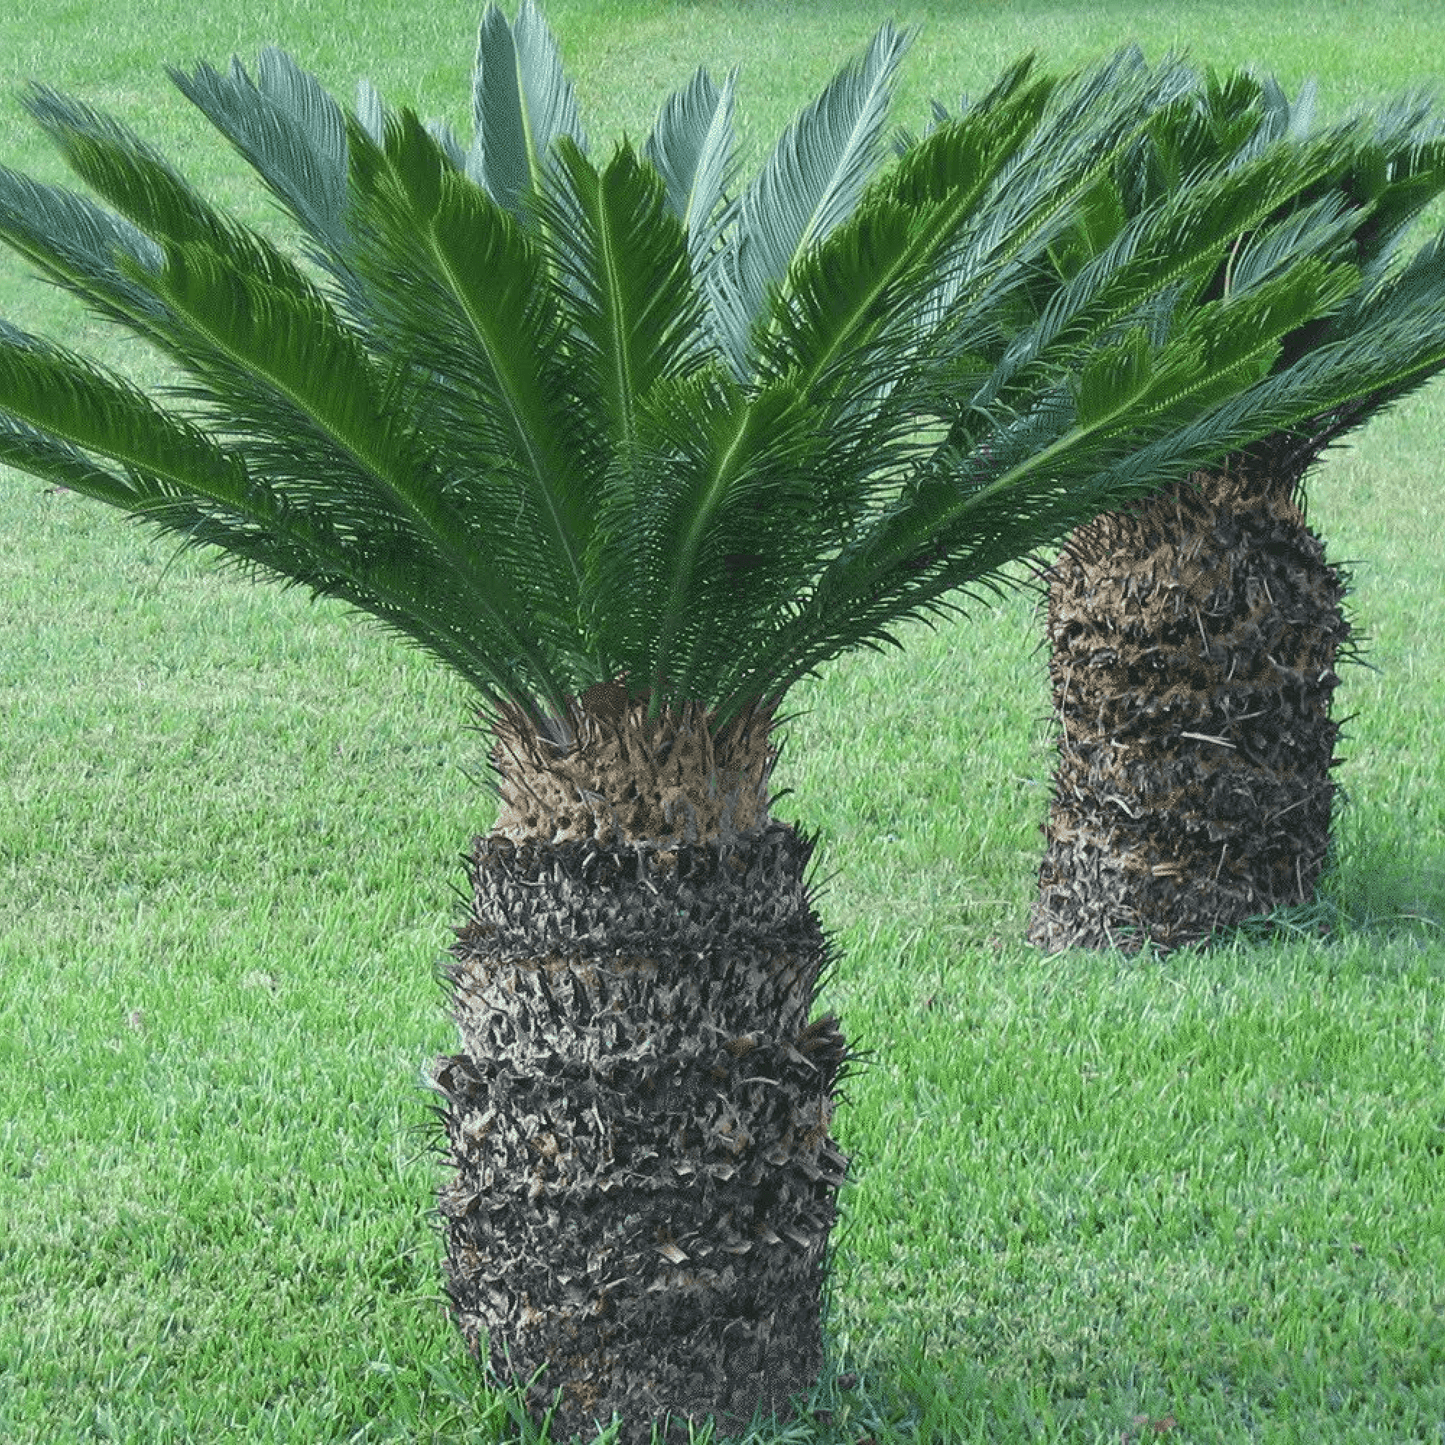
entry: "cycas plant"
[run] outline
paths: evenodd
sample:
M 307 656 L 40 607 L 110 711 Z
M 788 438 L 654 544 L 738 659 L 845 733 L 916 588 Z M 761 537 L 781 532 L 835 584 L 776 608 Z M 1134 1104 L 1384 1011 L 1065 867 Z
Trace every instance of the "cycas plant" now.
M 469 144 L 366 89 L 349 113 L 282 52 L 172 77 L 254 167 L 302 231 L 302 261 L 215 210 L 168 164 L 115 120 L 44 88 L 27 107 L 103 202 L 0 171 L 0 234 L 45 274 L 163 352 L 180 374 L 161 400 L 87 359 L 8 326 L 0 340 L 0 459 L 376 618 L 467 679 L 491 733 L 500 815 L 470 853 L 471 908 L 446 969 L 459 1043 L 432 1071 L 451 1176 L 440 1192 L 447 1289 L 465 1339 L 568 1434 L 620 1413 L 629 1439 L 666 1414 L 737 1424 L 809 1388 L 821 1364 L 820 1294 L 844 1157 L 828 1131 L 850 1054 L 834 1017 L 810 1018 L 829 950 L 805 878 L 815 841 L 770 814 L 781 706 L 793 683 L 848 649 L 891 642 L 894 623 L 950 610 L 960 589 L 1000 584 L 1007 564 L 1181 472 L 1347 398 L 1337 376 L 1270 378 L 1282 338 L 1356 296 L 1359 272 L 1320 255 L 1308 225 L 1274 226 L 1278 208 L 1346 163 L 1338 140 L 1273 149 L 1130 220 L 1126 240 L 1073 280 L 1035 324 L 1017 324 L 1044 252 L 1077 222 L 1081 200 L 1185 82 L 1127 55 L 1068 81 L 1014 67 L 981 102 L 884 169 L 886 100 L 903 39 L 889 27 L 792 124 L 751 182 L 734 185 L 731 88 L 700 74 L 665 105 L 644 148 L 590 158 L 551 34 L 527 2 L 512 25 L 492 6 L 482 20 Z M 1274 238 L 1275 267 L 1180 315 L 1172 299 L 1215 272 L 1242 231 Z
M 1059 755 L 1030 939 L 1045 948 L 1155 945 L 1165 950 L 1208 937 L 1215 929 L 1312 901 L 1330 846 L 1338 722 L 1330 716 L 1338 662 L 1355 650 L 1343 604 L 1348 579 L 1306 522 L 1304 479 L 1327 448 L 1445 368 L 1445 232 L 1410 254 L 1407 237 L 1423 209 L 1445 189 L 1445 133 L 1420 98 L 1408 96 L 1333 128 L 1354 138 L 1355 158 L 1272 214 L 1277 225 L 1330 212 L 1336 219 L 1317 231 L 1321 253 L 1346 258 L 1360 270 L 1363 283 L 1344 306 L 1288 335 L 1273 366 L 1277 378 L 1300 366 L 1344 378 L 1359 394 L 1258 440 L 1144 500 L 1076 529 L 1048 573 L 1047 633 Z M 1158 199 L 1243 165 L 1274 144 L 1315 145 L 1312 87 L 1292 105 L 1276 82 L 1240 74 L 1204 77 L 1194 93 L 1156 117 L 1091 200 L 1087 221 L 1051 253 L 1060 282 Z M 1242 230 L 1200 295 L 1209 302 L 1273 264 L 1278 237 Z

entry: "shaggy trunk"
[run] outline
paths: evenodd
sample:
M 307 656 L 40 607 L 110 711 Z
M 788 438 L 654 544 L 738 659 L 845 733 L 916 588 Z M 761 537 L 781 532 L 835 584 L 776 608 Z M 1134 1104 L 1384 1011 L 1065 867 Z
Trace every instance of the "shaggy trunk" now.
M 532 1380 L 527 1406 L 538 1419 L 562 1389 L 552 1438 L 590 1437 L 618 1411 L 625 1441 L 647 1441 L 653 1421 L 717 1418 L 720 1431 L 739 1431 L 757 1409 L 787 1417 L 789 1395 L 811 1389 L 822 1366 L 821 1318 L 826 1246 L 847 1161 L 827 1132 L 848 1050 L 833 1018 L 808 1019 L 830 951 L 803 880 L 814 842 L 768 817 L 771 715 L 760 709 L 713 734 L 699 708 L 653 718 L 617 684 L 601 684 L 540 732 L 518 712 L 497 723 L 494 754 L 504 811 L 470 856 L 473 904 L 448 966 L 461 1047 L 434 1070 L 454 1178 L 441 1191 L 448 1293 L 463 1335 L 503 1384 Z
M 1340 608 L 1346 585 L 1297 505 L 1298 480 L 1322 446 L 1281 435 L 1232 459 L 1220 473 L 1200 473 L 1134 508 L 1098 519 L 1075 534 L 1049 575 L 1048 636 L 1059 753 L 1037 901 L 1027 937 L 1050 952 L 1071 946 L 1138 948 L 1146 938 L 1165 951 L 1208 936 L 1213 930 L 1311 899 L 1329 847 L 1337 725 L 1329 716 L 1336 661 L 1351 632 Z

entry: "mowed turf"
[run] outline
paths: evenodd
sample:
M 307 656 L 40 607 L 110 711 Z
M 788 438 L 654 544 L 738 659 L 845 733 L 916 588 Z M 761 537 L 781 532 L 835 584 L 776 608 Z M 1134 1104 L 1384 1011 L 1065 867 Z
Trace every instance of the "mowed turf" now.
M 1160 958 L 1039 954 L 1022 945 L 1051 773 L 1042 633 L 1026 593 L 937 629 L 906 628 L 904 653 L 843 659 L 794 693 L 777 812 L 823 833 L 818 905 L 844 953 L 823 1000 L 873 1062 L 851 1082 L 834 1131 L 855 1162 L 836 1239 L 827 1374 L 799 1441 L 1439 1441 L 1445 1416 L 1445 687 L 1445 559 L 1439 519 L 1445 388 L 1434 386 L 1354 437 L 1310 478 L 1310 520 L 1356 574 L 1351 609 L 1374 668 L 1346 671 L 1339 854 L 1320 903 L 1277 932 Z M 438 1168 L 420 1073 L 451 1039 L 432 969 L 456 921 L 461 849 L 492 820 L 464 688 L 342 608 L 247 584 L 89 502 L 0 475 L 0 1437 L 4 1442 L 517 1441 L 508 1401 L 482 1393 L 439 1303 L 439 1243 L 427 1217 Z M 809 3 L 571 4 L 548 6 L 596 147 L 645 135 L 659 102 L 697 67 L 741 68 L 740 113 L 753 156 L 885 18 L 921 27 L 904 69 L 895 118 L 921 129 L 930 101 L 981 90 L 1021 50 L 1072 66 L 1136 39 L 1154 60 L 1176 45 L 1217 66 L 1258 61 L 1293 89 L 1315 74 L 1326 114 L 1439 77 L 1436 3 L 882 5 Z M 0 18 L 0 86 L 40 79 L 119 114 L 242 217 L 285 234 L 260 186 L 167 81 L 161 68 L 282 43 L 348 102 L 365 74 L 390 98 L 463 124 L 477 9 L 445 0 L 426 6 L 40 5 Z M 5 256 L 0 259 L 0 316 L 91 351 L 155 384 L 165 370 Z M 58 180 L 62 169 L 9 95 L 0 109 L 0 161 Z

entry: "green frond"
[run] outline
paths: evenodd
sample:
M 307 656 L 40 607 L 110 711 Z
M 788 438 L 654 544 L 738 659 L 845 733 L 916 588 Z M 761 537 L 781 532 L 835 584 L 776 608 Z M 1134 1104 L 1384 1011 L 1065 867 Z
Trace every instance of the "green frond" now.
M 902 332 L 905 351 L 917 344 L 918 316 L 946 273 L 944 258 L 1002 170 L 1037 126 L 1049 93 L 1046 86 L 1021 91 L 998 108 L 976 110 L 964 120 L 936 131 L 901 160 L 896 170 L 866 191 L 852 217 L 795 263 L 787 291 L 778 294 L 763 338 L 760 373 L 763 378 L 786 375 L 800 391 L 807 392 L 845 355 L 856 356 L 884 328 Z
M 550 283 L 547 256 L 514 218 L 450 165 L 411 112 L 389 122 L 383 152 L 358 131 L 353 136 L 355 187 L 363 229 L 357 263 L 370 283 L 378 312 L 377 327 L 392 352 L 431 373 L 430 400 L 457 456 L 467 457 L 469 502 L 515 517 L 518 544 L 533 536 L 545 543 L 525 552 L 538 591 L 564 612 L 579 594 L 589 521 L 579 447 L 569 443 L 577 428 L 571 397 L 578 387 L 564 372 L 559 295 Z
M 314 77 L 299 67 L 286 53 L 270 45 L 260 52 L 254 81 L 236 57 L 225 75 L 202 63 L 190 74 L 173 67 L 167 69 L 174 84 L 221 132 L 316 243 L 313 256 L 330 269 L 342 268 L 351 243 L 346 221 L 348 164 L 345 114 Z
M 246 469 L 237 456 L 229 455 L 201 429 L 162 410 L 122 378 L 70 352 L 0 323 L 0 407 L 44 432 L 79 447 L 97 451 L 123 465 L 144 470 L 211 497 L 232 500 L 246 492 Z
M 1262 80 L 1244 69 L 1222 75 L 1211 68 L 1171 104 L 1152 112 L 1137 143 L 1131 147 L 1118 175 L 1126 209 L 1132 217 L 1148 206 L 1164 200 L 1203 177 L 1235 164 L 1250 162 L 1280 140 L 1288 126 L 1288 102 L 1271 77 Z
M 0 409 L 0 463 L 54 484 L 124 508 L 129 495 L 124 480 L 98 465 L 80 449 L 32 426 Z
M 1138 422 L 1181 428 L 1212 406 L 1264 379 L 1281 353 L 1286 338 L 1308 322 L 1332 314 L 1351 293 L 1359 278 L 1356 268 L 1307 255 L 1286 270 L 1256 284 L 1248 291 L 1210 303 L 1189 315 L 1177 334 L 1180 345 L 1198 337 L 1199 351 L 1173 371 L 1163 370 L 1133 396 L 1129 407 L 1116 407 L 1112 436 L 1133 435 Z M 1079 406 L 1080 422 L 1084 421 L 1085 409 L 1081 395 Z
M 487 641 L 468 634 L 453 609 L 435 608 L 419 580 L 427 576 L 414 560 L 390 552 L 369 569 L 362 566 L 356 548 L 319 520 L 283 510 L 272 516 L 236 511 L 198 499 L 196 495 L 134 470 L 119 475 L 96 465 L 85 453 L 0 411 L 0 462 L 105 503 L 165 533 L 179 535 L 184 546 L 219 548 L 222 559 L 253 577 L 307 586 L 314 596 L 336 598 L 379 622 L 449 666 L 491 702 L 527 695 L 530 683 L 526 675 L 502 666 Z
M 1445 368 L 1445 233 L 1441 233 L 1415 254 L 1404 269 L 1367 292 L 1362 287 L 1343 304 L 1326 340 L 1304 355 L 1292 370 L 1308 367 L 1321 384 L 1335 386 L 1329 409 L 1354 398 L 1366 402 L 1355 423 L 1405 396 Z
M 770 596 L 782 603 L 817 544 L 804 466 L 812 457 L 802 415 L 789 416 L 786 396 L 757 406 L 724 368 L 716 365 L 659 382 L 640 403 L 637 447 L 618 458 L 598 499 L 597 530 L 588 562 L 587 616 L 594 619 L 618 665 L 636 679 L 666 679 L 679 696 L 711 695 L 717 682 L 718 619 L 738 637 L 754 636 Z M 771 423 L 767 412 L 776 412 L 783 424 Z
M 988 112 L 999 108 L 1014 99 L 1026 82 L 1039 80 L 1037 73 L 1037 54 L 1031 53 L 1022 56 L 1005 68 L 979 100 L 972 105 L 966 95 L 960 99 L 960 116 L 965 118 L 971 110 Z M 948 121 L 948 113 L 940 106 L 935 106 L 935 119 L 940 125 Z M 1053 84 L 1047 78 L 1045 84 Z
M 750 369 L 753 329 L 764 308 L 770 288 L 782 285 L 798 257 L 810 246 L 818 243 L 847 218 L 884 157 L 882 142 L 895 72 L 909 38 L 885 24 L 876 34 L 864 58 L 845 67 L 785 131 L 758 175 L 743 192 L 717 268 L 712 274 L 711 296 L 724 344 L 740 376 Z
M 850 647 L 881 635 L 879 628 L 955 586 L 978 583 L 991 573 L 991 539 L 1030 536 L 1035 547 L 1057 539 L 1033 532 L 1033 526 L 1060 519 L 1093 485 L 1090 479 L 1122 454 L 1160 438 L 1201 434 L 1239 444 L 1265 433 L 1279 414 L 1280 392 L 1254 392 L 1255 406 L 1228 414 L 1229 427 L 1205 428 L 1238 389 L 1264 374 L 1282 338 L 1312 316 L 1328 311 L 1348 288 L 1354 273 L 1307 258 L 1246 303 L 1237 299 L 1195 312 L 1190 325 L 1159 345 L 1139 330 L 1091 360 L 1074 390 L 1030 387 L 1031 406 L 978 429 L 966 451 L 943 447 L 818 575 L 807 605 L 755 664 L 765 673 L 787 655 L 791 666 L 816 666 L 839 641 L 838 618 L 850 617 Z M 949 587 L 931 585 L 946 575 Z
M 1242 233 L 1237 244 L 1231 247 L 1223 275 L 1222 291 L 1225 296 L 1256 287 L 1303 252 L 1354 261 L 1356 249 L 1351 243 L 1359 223 L 1359 216 L 1339 193 L 1329 189 L 1319 199 L 1255 231 Z
M 0 461 L 127 511 L 139 519 L 181 535 L 188 545 L 223 545 L 229 554 L 325 595 L 338 596 L 396 622 L 410 617 L 409 634 L 439 639 L 454 628 L 454 618 L 434 607 L 425 580 L 436 558 L 415 556 L 415 537 L 406 535 L 372 555 L 335 529 L 328 510 L 307 511 L 278 493 L 266 479 L 251 475 L 241 454 L 224 449 L 193 423 L 164 411 L 128 382 L 81 357 L 0 323 Z M 453 641 L 449 659 L 475 679 L 514 688 L 518 677 L 490 670 L 485 650 L 459 648 Z M 96 465 L 87 452 L 97 452 L 121 468 L 120 473 Z
M 682 223 L 688 236 L 695 274 L 702 276 L 727 219 L 722 197 L 735 178 L 733 112 L 737 70 L 731 71 L 720 90 L 701 67 L 687 87 L 674 93 L 664 105 L 644 148 L 644 155 L 665 181 L 668 208 Z
M 454 169 L 460 172 L 465 172 L 465 151 L 448 122 L 441 119 L 429 118 L 425 123 L 425 128 Z
M 624 525 L 633 528 L 632 556 L 650 567 L 630 578 L 614 573 L 613 585 L 639 589 L 649 613 L 645 677 L 667 676 L 676 685 L 701 682 L 715 667 L 727 640 L 710 626 L 706 604 L 736 586 L 736 568 L 728 559 L 751 553 L 775 559 L 787 537 L 803 533 L 816 548 L 816 531 L 810 521 L 802 462 L 810 456 L 815 435 L 793 389 L 785 384 L 760 393 L 739 387 L 715 368 L 692 380 L 681 377 L 653 390 L 643 409 L 636 460 L 625 458 L 630 486 L 619 491 L 600 524 L 614 542 L 620 541 Z
M 1090 70 L 1063 80 L 1046 76 L 1031 84 L 1048 92 L 1048 104 L 1039 124 L 997 174 L 979 211 L 979 223 L 943 267 L 934 301 L 917 319 L 931 333 L 946 331 L 951 317 L 977 314 L 977 308 L 959 303 L 965 285 L 980 302 L 987 278 L 1006 287 L 1013 318 L 994 310 L 1000 323 L 1033 317 L 1057 287 L 1057 279 L 1043 261 L 1079 230 L 1079 208 L 1106 183 L 1136 145 L 1152 117 L 1176 103 L 1193 79 L 1188 71 L 1170 61 L 1149 73 L 1136 49 L 1129 48 Z M 1034 287 L 1019 287 L 1016 268 L 1028 266 Z M 981 101 L 969 115 L 986 108 Z
M 414 423 L 395 407 L 391 387 L 323 297 L 298 268 L 260 238 L 236 232 L 223 255 L 201 243 L 168 243 L 165 267 L 149 284 L 204 344 L 234 368 L 270 388 L 366 488 L 375 523 L 395 517 L 424 538 L 440 564 L 438 578 L 448 576 L 495 629 L 499 644 L 526 661 L 536 677 L 549 680 L 552 697 L 561 697 L 549 666 L 522 624 L 528 613 L 511 584 L 491 566 L 483 545 L 440 492 L 436 460 L 414 430 Z
M 222 241 L 227 230 L 225 221 L 174 168 L 119 121 L 47 87 L 36 86 L 23 98 L 26 108 L 48 133 L 72 170 L 139 228 L 152 236 L 201 237 Z
M 1303 140 L 1311 133 L 1314 123 L 1317 86 L 1313 79 L 1306 80 L 1297 99 L 1292 103 L 1275 76 L 1266 75 L 1258 82 L 1260 106 L 1263 112 L 1261 124 L 1253 143 L 1262 145 L 1284 140 Z
M 552 146 L 560 136 L 567 135 L 585 152 L 586 143 L 579 120 L 573 88 L 563 71 L 556 42 L 532 0 L 521 0 L 516 22 L 509 26 L 499 6 L 489 2 L 481 20 L 473 81 L 474 140 L 467 156 L 467 172 L 498 204 L 519 217 L 526 217 L 532 198 L 540 192 Z
M 1002 104 L 1011 97 L 1027 78 L 1035 73 L 1037 55 L 1030 53 L 1022 56 L 1005 69 L 977 104 L 977 108 L 986 110 Z M 907 128 L 900 126 L 895 129 L 892 144 L 894 155 L 901 158 L 910 153 L 921 139 Z M 931 102 L 931 118 L 922 138 L 926 139 L 942 126 L 950 124 L 955 118 L 944 104 L 935 99 Z M 974 106 L 965 92 L 959 100 L 959 118 L 965 117 Z
M 152 270 L 161 265 L 161 249 L 134 225 L 76 194 L 0 167 L 0 237 L 48 278 L 79 297 L 106 318 L 133 325 L 143 318 L 159 319 L 156 303 L 145 291 L 128 281 L 114 263 L 117 252 L 127 256 L 137 265 Z
M 1347 336 L 1369 331 L 1377 322 L 1390 318 L 1433 313 L 1445 297 L 1445 232 L 1440 232 L 1401 264 L 1397 256 L 1394 268 L 1382 276 L 1373 267 L 1368 273 L 1370 284 L 1361 288 L 1341 310 L 1338 333 Z
M 1247 164 L 1201 179 L 1138 216 L 1111 245 L 1057 291 L 1044 309 L 1040 334 L 1054 344 L 1086 345 L 1129 317 L 1144 298 L 1180 286 L 1180 304 L 1194 300 L 1217 270 L 1220 254 L 1238 259 L 1237 245 L 1261 230 L 1290 197 L 1341 171 L 1350 158 L 1348 148 L 1333 136 L 1307 146 L 1276 146 Z M 1271 232 L 1272 248 L 1265 259 L 1309 246 L 1332 250 L 1339 239 L 1335 213 L 1327 206 L 1301 213 L 1279 232 Z M 1263 276 L 1268 268 L 1255 267 L 1248 274 Z
M 639 163 L 631 148 L 623 144 L 600 174 L 574 144 L 564 137 L 557 150 L 566 181 L 565 195 L 557 199 L 551 230 L 558 240 L 560 270 L 572 283 L 569 308 L 580 354 L 595 386 L 609 446 L 625 452 L 637 444 L 637 403 L 661 377 L 686 372 L 703 314 L 701 300 L 693 282 L 684 226 L 667 208 L 665 183 L 653 168 Z
M 1362 148 L 1360 160 L 1347 182 L 1352 199 L 1368 207 L 1368 218 L 1358 233 L 1363 264 L 1388 265 L 1398 245 L 1424 210 L 1445 191 L 1445 141 L 1436 125 L 1422 138 L 1420 130 L 1393 143 L 1375 141 Z

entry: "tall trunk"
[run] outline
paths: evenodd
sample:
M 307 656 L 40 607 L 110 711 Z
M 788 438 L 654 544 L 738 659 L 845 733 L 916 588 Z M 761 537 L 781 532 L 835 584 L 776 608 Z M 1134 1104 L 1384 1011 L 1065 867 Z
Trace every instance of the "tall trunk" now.
M 470 856 L 473 903 L 447 966 L 461 1046 L 434 1069 L 453 1178 L 441 1191 L 448 1293 L 464 1337 L 502 1384 L 543 1375 L 527 1392 L 528 1408 L 539 1418 L 561 1387 L 553 1438 L 589 1437 L 618 1411 L 625 1440 L 647 1441 L 653 1421 L 717 1418 L 720 1431 L 740 1430 L 756 1409 L 787 1416 L 789 1394 L 810 1390 L 822 1366 L 821 1303 L 826 1248 L 847 1161 L 827 1132 L 848 1050 L 832 1016 L 809 1022 L 821 971 L 832 955 L 803 880 L 814 842 L 768 816 L 772 713 L 759 709 L 712 735 L 706 714 L 693 706 L 654 719 L 616 683 L 592 688 L 559 719 L 537 728 L 517 712 L 496 723 L 494 756 L 504 811 Z
M 1166 950 L 1206 937 L 1215 929 L 1311 899 L 1329 847 L 1337 725 L 1329 716 L 1336 661 L 1351 632 L 1341 609 L 1345 581 L 1307 525 L 1297 500 L 1300 477 L 1323 443 L 1281 435 L 1232 458 L 1219 473 L 1201 473 L 1124 512 L 1109 515 L 1076 532 L 1049 575 L 1048 637 L 1059 754 L 1039 891 L 1027 937 L 1050 952 L 1069 946 L 1137 948 L 1146 938 Z

